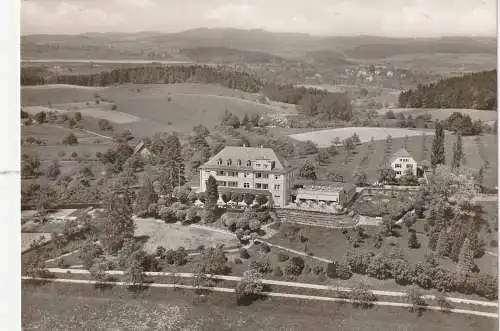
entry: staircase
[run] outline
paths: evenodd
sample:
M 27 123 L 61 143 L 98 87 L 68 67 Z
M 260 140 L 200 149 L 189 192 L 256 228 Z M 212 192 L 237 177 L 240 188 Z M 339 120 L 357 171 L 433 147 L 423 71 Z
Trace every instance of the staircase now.
M 336 229 L 352 228 L 355 224 L 352 217 L 345 215 L 336 215 L 325 213 L 310 211 L 299 210 L 289 209 L 276 209 L 277 216 L 282 222 L 303 225 L 321 227 Z

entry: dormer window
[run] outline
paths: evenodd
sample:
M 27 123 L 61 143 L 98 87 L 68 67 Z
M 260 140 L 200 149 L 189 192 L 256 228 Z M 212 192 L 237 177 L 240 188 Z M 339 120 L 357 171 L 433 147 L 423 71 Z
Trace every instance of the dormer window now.
M 237 166 L 241 166 L 242 164 L 242 162 L 239 158 L 237 161 Z
M 251 166 L 251 162 L 249 159 L 246 163 L 246 166 L 250 167 Z
M 228 166 L 231 166 L 232 164 L 232 160 L 230 159 L 229 158 L 226 162 L 227 167 Z
M 222 165 L 222 159 L 218 159 L 217 163 L 218 165 Z

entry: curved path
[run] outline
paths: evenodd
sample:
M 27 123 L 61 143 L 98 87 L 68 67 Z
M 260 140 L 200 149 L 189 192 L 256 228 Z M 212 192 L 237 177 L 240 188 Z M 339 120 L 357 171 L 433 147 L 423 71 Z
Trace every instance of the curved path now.
M 304 283 L 294 282 L 263 279 L 262 284 L 284 286 L 321 290 L 345 292 L 350 292 L 353 288 L 335 287 L 324 285 Z M 445 297 L 449 302 L 476 305 L 490 307 L 498 307 L 498 303 L 489 301 L 462 299 L 463 298 Z M 174 275 L 178 277 L 187 278 L 191 278 L 196 275 L 193 273 L 183 273 L 161 272 L 144 272 L 145 275 L 150 276 L 170 276 Z M 78 274 L 90 274 L 89 270 L 81 269 L 72 269 L 50 268 L 46 268 L 49 272 L 54 273 L 67 274 L 65 273 Z M 402 297 L 406 296 L 406 292 L 396 292 L 390 291 L 372 290 L 373 294 L 394 297 Z M 215 275 L 205 275 L 213 279 L 233 281 L 238 281 L 242 280 L 242 277 L 237 276 Z M 124 275 L 124 272 L 120 270 L 111 270 L 106 272 L 108 275 Z M 435 299 L 435 295 L 423 295 L 422 299 Z
M 263 292 L 263 294 L 272 297 L 289 298 L 307 300 L 314 300 L 336 302 L 342 302 L 355 303 L 351 299 L 305 295 L 287 293 Z M 134 284 L 127 282 L 102 282 L 93 280 L 63 279 L 57 278 L 53 279 L 30 277 L 23 276 L 22 280 L 34 280 L 66 283 L 89 284 L 102 284 L 118 286 L 130 286 Z M 191 285 L 171 284 L 150 283 L 147 287 L 168 288 L 198 289 L 202 289 L 217 292 L 234 293 L 236 289 L 230 288 L 201 286 L 197 287 Z M 422 308 L 424 309 L 471 315 L 494 318 L 498 318 L 497 313 L 482 312 L 463 309 L 450 309 L 444 310 L 438 306 L 418 306 L 418 308 Z M 411 308 L 412 304 L 381 301 L 375 301 L 370 303 L 379 306 L 387 306 L 407 308 Z

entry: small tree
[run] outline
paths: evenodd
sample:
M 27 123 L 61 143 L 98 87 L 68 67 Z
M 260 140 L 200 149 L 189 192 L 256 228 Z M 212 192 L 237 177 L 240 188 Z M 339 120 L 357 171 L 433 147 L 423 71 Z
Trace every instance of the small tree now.
M 463 243 L 461 250 L 460 249 L 459 259 L 457 267 L 457 271 L 460 273 L 464 273 L 464 274 L 472 272 L 475 266 L 474 259 L 474 254 L 472 250 L 471 245 L 469 238 L 466 238 Z
M 368 180 L 366 172 L 362 170 L 358 169 L 356 169 L 353 175 L 355 183 L 356 186 L 363 187 L 367 185 L 368 184 Z
M 227 125 L 229 125 L 236 129 L 239 128 L 240 124 L 240 121 L 237 115 L 232 115 L 227 122 Z
M 82 120 L 82 116 L 81 112 L 76 112 L 74 115 L 74 120 L 77 121 L 77 122 Z
M 54 160 L 50 165 L 47 170 L 46 174 L 49 179 L 54 180 L 59 176 L 60 172 L 60 165 L 58 161 L 56 160 Z
M 410 234 L 408 241 L 408 247 L 414 249 L 416 249 L 420 247 L 420 243 L 419 243 L 416 235 L 416 231 L 411 231 Z
M 78 140 L 76 136 L 72 133 L 69 134 L 63 138 L 62 143 L 66 145 L 74 145 L 78 144 Z
M 299 174 L 299 176 L 305 178 L 313 180 L 313 181 L 317 179 L 316 173 L 316 169 L 315 168 L 310 161 L 306 161 L 300 169 Z
M 140 286 L 144 283 L 145 277 L 144 270 L 142 265 L 142 261 L 141 261 L 137 259 L 132 259 L 124 274 L 125 274 L 127 282 L 132 283 L 133 286 Z
M 349 294 L 350 299 L 352 300 L 355 307 L 359 306 L 365 309 L 370 307 L 373 304 L 371 303 L 377 300 L 377 297 L 373 293 L 370 287 L 365 283 L 360 283 L 358 286 L 350 291 Z
M 406 300 L 411 306 L 409 311 L 413 312 L 421 308 L 421 307 L 426 305 L 425 301 L 422 297 L 422 293 L 416 285 L 412 285 L 407 289 L 406 294 Z
M 462 136 L 460 131 L 458 132 L 457 133 L 457 139 L 453 146 L 453 154 L 452 165 L 452 169 L 458 169 L 463 161 L 464 155 L 462 144 Z
M 240 304 L 245 300 L 252 300 L 259 297 L 263 291 L 262 274 L 255 269 L 251 269 L 244 272 L 242 280 L 237 284 L 235 291 L 237 299 L 238 304 Z
M 434 169 L 437 165 L 441 164 L 445 164 L 445 155 L 444 142 L 445 138 L 444 129 L 440 122 L 436 122 L 435 129 L 435 134 L 432 146 L 431 161 L 431 167 Z

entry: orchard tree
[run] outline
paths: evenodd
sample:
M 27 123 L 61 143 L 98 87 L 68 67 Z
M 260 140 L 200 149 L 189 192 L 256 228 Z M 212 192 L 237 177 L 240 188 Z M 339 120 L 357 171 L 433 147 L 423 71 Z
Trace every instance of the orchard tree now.
M 456 169 L 460 167 L 461 163 L 463 162 L 464 154 L 462 144 L 462 136 L 460 131 L 458 131 L 457 134 L 457 139 L 453 146 L 453 153 L 452 166 L 451 164 L 452 169 Z
M 318 165 L 320 165 L 328 162 L 329 157 L 329 153 L 324 149 L 321 149 L 316 156 L 316 159 L 318 163 Z
M 305 178 L 315 181 L 317 179 L 316 170 L 314 166 L 310 161 L 306 161 L 300 169 L 299 172 L 299 176 Z

